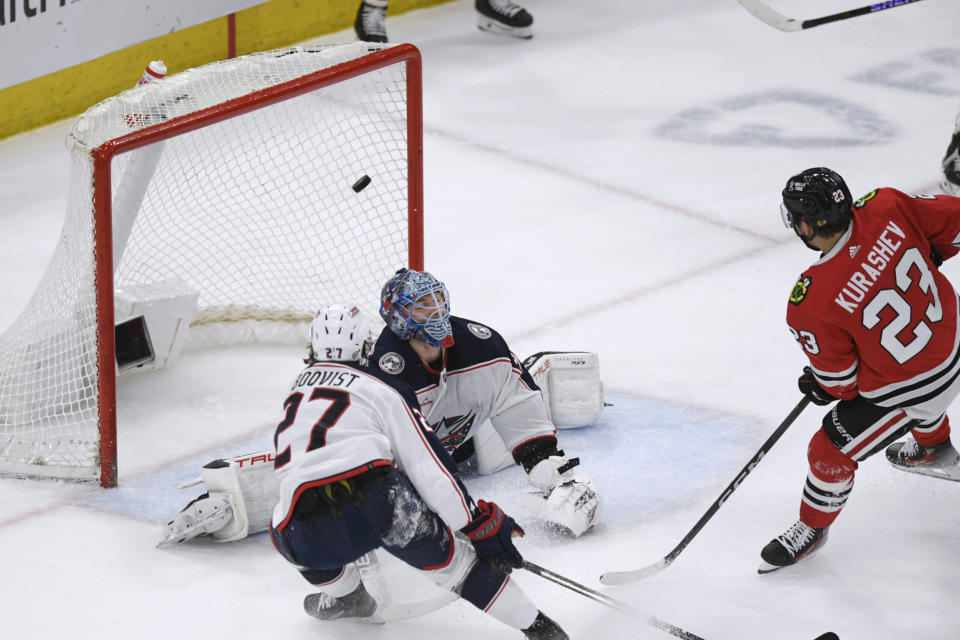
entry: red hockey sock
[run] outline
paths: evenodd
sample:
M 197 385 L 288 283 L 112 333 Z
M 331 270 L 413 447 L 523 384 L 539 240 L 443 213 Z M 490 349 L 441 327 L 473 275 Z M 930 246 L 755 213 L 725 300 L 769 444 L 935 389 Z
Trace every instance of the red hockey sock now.
M 950 431 L 949 417 L 944 415 L 941 420 L 934 423 L 928 426 L 914 428 L 911 433 L 917 442 L 924 447 L 930 447 L 941 443 L 949 437 Z
M 823 528 L 830 526 L 839 514 L 846 502 L 853 485 L 853 480 L 858 463 L 837 449 L 821 429 L 811 439 L 808 451 L 810 470 L 804 490 L 800 508 L 800 519 L 810 527 Z

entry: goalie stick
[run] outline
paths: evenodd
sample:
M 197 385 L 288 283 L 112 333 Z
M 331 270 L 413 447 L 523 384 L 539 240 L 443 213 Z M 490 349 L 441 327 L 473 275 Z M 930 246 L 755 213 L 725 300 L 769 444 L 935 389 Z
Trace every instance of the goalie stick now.
M 707 523 L 742 482 L 752 471 L 800 414 L 809 403 L 811 398 L 804 396 L 756 453 L 674 549 L 663 558 L 655 563 L 636 570 L 620 571 L 610 571 L 600 575 L 600 583 L 607 585 L 625 584 L 643 579 L 661 571 L 670 565 Z
M 740 4 L 748 11 L 763 22 L 781 31 L 792 32 L 808 29 L 832 22 L 838 21 L 918 2 L 921 0 L 890 0 L 875 3 L 862 7 L 813 19 L 801 20 L 786 17 L 768 6 L 761 0 L 739 0 Z

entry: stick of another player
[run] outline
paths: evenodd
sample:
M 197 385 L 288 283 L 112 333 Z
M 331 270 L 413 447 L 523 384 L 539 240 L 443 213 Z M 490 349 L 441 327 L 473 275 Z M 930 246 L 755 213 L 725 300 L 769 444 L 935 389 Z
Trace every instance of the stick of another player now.
M 625 614 L 641 618 L 648 624 L 675 637 L 685 640 L 706 640 L 701 637 L 660 619 L 641 612 L 620 601 L 603 594 L 528 561 L 524 560 L 523 568 L 535 574 L 603 604 Z M 814 640 L 840 640 L 834 632 L 827 632 L 819 636 Z
M 596 591 L 558 574 L 525 560 L 523 565 L 524 569 L 553 582 L 603 604 L 622 613 L 641 618 L 648 624 L 674 636 L 686 640 L 704 640 L 703 638 L 655 617 L 638 611 L 627 604 Z
M 804 396 L 773 433 L 721 494 L 711 505 L 706 512 L 673 550 L 660 560 L 655 563 L 636 570 L 620 571 L 610 571 L 600 575 L 600 583 L 607 585 L 613 585 L 624 584 L 640 580 L 662 571 L 672 563 L 707 523 L 736 489 L 757 465 L 800 414 L 810 401 L 809 397 Z
M 874 3 L 863 7 L 821 17 L 804 20 L 790 19 L 771 8 L 761 0 L 739 0 L 740 4 L 753 15 L 765 23 L 781 31 L 792 32 L 808 29 L 828 23 L 856 17 L 919 2 L 921 0 L 890 0 Z

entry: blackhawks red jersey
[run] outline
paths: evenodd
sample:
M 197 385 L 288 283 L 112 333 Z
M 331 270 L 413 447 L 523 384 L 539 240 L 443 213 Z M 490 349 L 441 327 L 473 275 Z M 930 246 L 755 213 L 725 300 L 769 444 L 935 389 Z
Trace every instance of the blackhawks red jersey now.
M 803 273 L 791 293 L 787 310 L 787 325 L 807 354 L 817 380 L 830 394 L 845 400 L 859 395 L 883 407 L 918 407 L 934 401 L 960 374 L 960 354 L 957 330 L 958 296 L 947 278 L 939 272 L 931 252 L 946 260 L 960 252 L 960 199 L 947 196 L 912 196 L 886 188 L 871 192 L 855 203 L 852 225 L 832 249 Z

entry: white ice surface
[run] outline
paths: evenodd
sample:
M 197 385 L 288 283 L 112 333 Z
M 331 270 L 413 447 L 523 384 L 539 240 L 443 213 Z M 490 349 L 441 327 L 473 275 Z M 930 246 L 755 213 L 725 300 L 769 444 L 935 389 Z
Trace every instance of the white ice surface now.
M 540 350 L 584 349 L 598 352 L 611 406 L 593 428 L 561 432 L 561 444 L 592 473 L 607 502 L 600 526 L 579 540 L 557 539 L 531 522 L 519 548 L 530 560 L 596 589 L 600 572 L 652 564 L 677 543 L 799 399 L 794 380 L 805 360 L 783 325 L 786 298 L 800 270 L 815 258 L 779 223 L 778 193 L 787 176 L 809 166 L 828 165 L 843 174 L 856 195 L 880 185 L 931 193 L 960 102 L 960 4 L 944 0 L 909 6 L 793 34 L 778 33 L 729 0 L 524 0 L 536 19 L 533 41 L 517 41 L 478 32 L 469 0 L 388 19 L 390 37 L 422 48 L 425 74 L 426 265 L 450 286 L 455 313 L 492 323 L 521 357 Z M 13 639 L 120 638 L 358 638 L 520 638 L 518 634 L 460 601 L 428 616 L 380 627 L 317 622 L 300 611 L 308 586 L 261 535 L 231 545 L 203 542 L 155 551 L 159 525 L 196 493 L 174 488 L 211 458 L 267 448 L 286 384 L 300 364 L 295 349 L 250 347 L 186 354 L 173 370 L 123 377 L 119 390 L 120 489 L 48 481 L 0 479 L 0 636 Z M 960 486 L 897 472 L 879 458 L 862 464 L 854 493 L 822 553 L 796 567 L 760 578 L 755 571 L 761 547 L 795 520 L 806 469 L 805 450 L 823 411 L 809 408 L 671 568 L 647 581 L 603 591 L 707 639 L 810 639 L 830 629 L 845 640 L 958 638 Z M 0 142 L 1 327 L 13 320 L 27 301 L 55 246 L 65 206 L 69 173 L 64 122 Z M 575 638 L 664 638 L 664 633 L 521 571 L 515 580 Z M 510 501 L 524 481 L 515 469 L 469 482 L 478 497 L 493 497 L 527 523 Z M 386 557 L 387 580 L 400 600 L 435 593 L 423 579 Z M 772 6 L 796 18 L 810 18 L 863 4 L 836 0 L 778 0 Z M 956 264 L 944 268 L 960 283 Z M 352 32 L 324 39 L 345 42 Z

